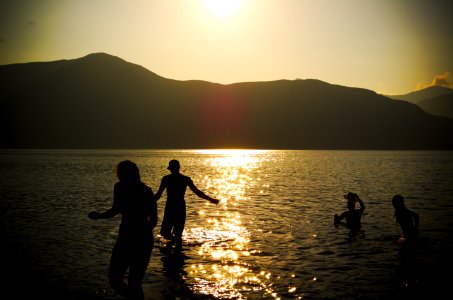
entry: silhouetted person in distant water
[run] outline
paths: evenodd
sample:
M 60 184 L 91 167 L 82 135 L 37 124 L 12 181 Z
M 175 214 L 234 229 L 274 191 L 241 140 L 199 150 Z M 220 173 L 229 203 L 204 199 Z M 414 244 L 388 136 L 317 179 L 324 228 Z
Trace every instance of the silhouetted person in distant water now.
M 194 184 L 191 178 L 180 173 L 180 165 L 178 160 L 171 160 L 167 169 L 172 173 L 162 178 L 160 186 L 155 196 L 155 201 L 159 200 L 165 188 L 167 192 L 167 199 L 165 207 L 165 211 L 161 227 L 160 233 L 165 240 L 170 240 L 169 246 L 175 244 L 175 249 L 180 250 L 182 246 L 182 236 L 184 229 L 186 217 L 186 205 L 184 196 L 187 186 L 199 197 L 208 200 L 214 204 L 218 204 L 219 200 L 213 198 L 200 191 Z
M 334 225 L 340 224 L 343 219 L 346 219 L 346 224 L 348 228 L 356 230 L 356 229 L 360 229 L 361 225 L 361 217 L 365 209 L 365 206 L 363 202 L 360 198 L 356 193 L 349 192 L 347 195 L 344 195 L 344 198 L 348 200 L 347 203 L 347 208 L 348 210 L 344 212 L 339 216 L 335 213 L 334 220 Z M 360 206 L 359 209 L 355 209 L 355 203 L 358 202 Z
M 395 210 L 394 216 L 396 217 L 396 222 L 400 224 L 403 233 L 397 241 L 402 244 L 402 246 L 399 252 L 400 264 L 398 272 L 400 283 L 403 287 L 409 287 L 413 285 L 417 285 L 418 280 L 417 271 L 417 247 L 416 240 L 419 234 L 419 215 L 416 213 L 411 211 L 405 207 L 404 198 L 400 195 L 395 195 L 392 199 L 392 204 Z
M 395 210 L 394 216 L 396 217 L 396 222 L 400 224 L 403 234 L 400 238 L 400 241 L 415 241 L 419 234 L 419 215 L 416 213 L 406 208 L 404 202 L 404 198 L 400 195 L 395 195 L 392 199 L 392 203 Z
M 128 299 L 137 299 L 142 300 L 144 297 L 142 286 L 143 278 L 150 259 L 154 243 L 153 230 L 157 223 L 157 207 L 152 189 L 143 183 L 140 179 L 139 169 L 136 164 L 128 160 L 120 162 L 117 166 L 117 176 L 119 180 L 114 186 L 114 197 L 112 207 L 106 211 L 101 213 L 92 210 L 87 216 L 92 219 L 103 219 L 112 218 L 120 213 L 122 217 L 117 239 L 114 247 L 112 251 L 109 270 L 109 283 L 112 288 Z M 124 276 L 129 268 L 128 282 L 124 282 Z

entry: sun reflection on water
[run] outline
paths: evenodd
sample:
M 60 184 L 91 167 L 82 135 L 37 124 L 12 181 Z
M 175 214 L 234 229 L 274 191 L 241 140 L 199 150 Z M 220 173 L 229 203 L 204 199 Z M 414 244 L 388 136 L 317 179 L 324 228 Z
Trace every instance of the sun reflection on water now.
M 247 190 L 259 180 L 252 172 L 258 167 L 260 162 L 266 157 L 266 150 L 197 150 L 197 153 L 207 155 L 207 163 L 209 167 L 215 169 L 216 176 L 207 176 L 203 178 L 203 184 L 211 191 L 215 192 L 215 197 L 221 200 L 217 209 L 216 213 L 208 213 L 208 208 L 199 210 L 197 215 L 206 221 L 206 225 L 187 229 L 184 234 L 186 239 L 200 245 L 197 253 L 200 257 L 200 263 L 191 265 L 188 271 L 188 275 L 194 283 L 193 288 L 198 294 L 212 295 L 218 298 L 234 298 L 238 299 L 247 298 L 247 294 L 255 292 L 267 293 L 269 297 L 279 298 L 272 288 L 272 274 L 262 270 L 257 266 L 253 264 L 253 256 L 260 253 L 259 249 L 252 249 L 250 245 L 250 233 L 242 222 L 240 213 L 236 209 L 249 200 Z

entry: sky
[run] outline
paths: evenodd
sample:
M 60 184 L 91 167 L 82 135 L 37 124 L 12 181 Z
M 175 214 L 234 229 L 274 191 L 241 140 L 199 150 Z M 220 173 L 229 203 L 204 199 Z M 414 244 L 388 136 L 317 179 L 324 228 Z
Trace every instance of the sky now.
M 133 0 L 1 0 L 0 5 L 0 65 L 16 63 L 80 58 L 91 53 L 104 52 L 142 66 L 163 77 L 178 80 L 202 80 L 225 84 L 240 82 L 305 79 L 317 79 L 333 84 L 370 89 L 379 93 L 391 95 L 405 94 L 434 84 L 453 88 L 453 1 L 449 0 Z

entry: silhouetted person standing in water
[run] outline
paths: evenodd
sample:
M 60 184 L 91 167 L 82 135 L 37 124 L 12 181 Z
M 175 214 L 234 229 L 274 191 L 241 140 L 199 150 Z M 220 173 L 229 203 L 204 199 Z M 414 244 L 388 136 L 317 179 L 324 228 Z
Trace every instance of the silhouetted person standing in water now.
M 114 197 L 112 207 L 106 211 L 101 213 L 92 210 L 87 216 L 92 219 L 103 219 L 112 218 L 120 213 L 122 217 L 117 239 L 114 247 L 112 251 L 109 270 L 109 283 L 112 288 L 128 299 L 137 299 L 142 300 L 144 297 L 142 286 L 143 278 L 150 259 L 154 243 L 153 230 L 157 223 L 157 207 L 152 189 L 143 183 L 140 179 L 139 169 L 136 164 L 128 160 L 120 162 L 117 166 L 117 174 L 119 181 L 114 186 Z M 129 269 L 128 283 L 124 282 L 124 277 L 127 271 Z
M 184 229 L 186 217 L 186 205 L 184 196 L 187 186 L 199 197 L 207 200 L 215 204 L 219 204 L 219 200 L 213 198 L 200 191 L 194 184 L 191 178 L 180 173 L 180 165 L 178 160 L 171 160 L 167 169 L 172 173 L 162 178 L 160 186 L 155 196 L 155 201 L 159 200 L 165 188 L 167 192 L 167 201 L 166 201 L 164 217 L 162 223 L 160 233 L 165 240 L 171 240 L 170 245 L 175 244 L 175 249 L 180 250 L 182 246 L 182 236 Z
M 404 202 L 404 198 L 400 195 L 395 195 L 392 199 L 392 204 L 395 210 L 394 215 L 396 218 L 396 222 L 400 224 L 403 233 L 398 240 L 402 245 L 399 255 L 400 260 L 399 275 L 401 283 L 406 286 L 414 284 L 417 284 L 417 269 L 416 240 L 419 234 L 419 215 L 416 213 L 406 208 Z
M 334 217 L 334 224 L 339 224 L 344 219 L 346 219 L 346 224 L 348 228 L 353 229 L 360 229 L 361 225 L 361 217 L 365 209 L 365 206 L 363 202 L 357 194 L 350 192 L 343 197 L 348 200 L 347 205 L 347 211 L 343 212 L 340 216 L 336 215 Z M 355 209 L 355 203 L 358 202 L 360 206 L 359 209 Z
M 418 237 L 419 233 L 419 215 L 416 213 L 406 208 L 404 202 L 404 198 L 400 195 L 395 195 L 392 199 L 392 203 L 394 207 L 395 211 L 396 222 L 400 224 L 403 234 L 399 240 L 406 241 L 414 241 Z

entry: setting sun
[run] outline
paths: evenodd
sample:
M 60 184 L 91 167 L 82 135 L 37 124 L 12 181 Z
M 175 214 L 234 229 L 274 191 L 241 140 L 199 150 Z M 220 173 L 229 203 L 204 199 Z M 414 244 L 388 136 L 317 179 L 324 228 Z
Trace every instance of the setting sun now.
M 213 14 L 218 17 L 227 17 L 232 15 L 238 11 L 242 5 L 244 1 L 242 0 L 203 0 L 203 2 L 206 8 Z

